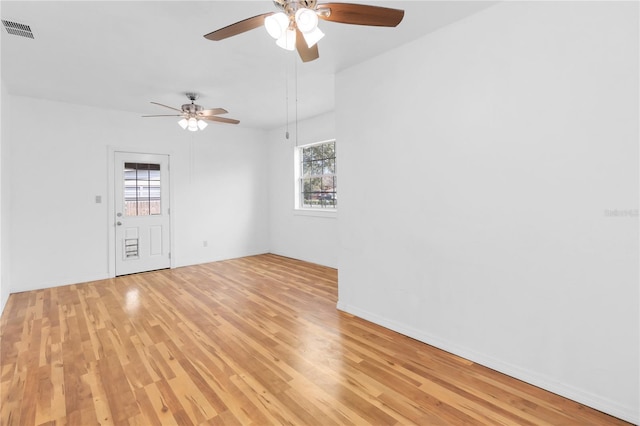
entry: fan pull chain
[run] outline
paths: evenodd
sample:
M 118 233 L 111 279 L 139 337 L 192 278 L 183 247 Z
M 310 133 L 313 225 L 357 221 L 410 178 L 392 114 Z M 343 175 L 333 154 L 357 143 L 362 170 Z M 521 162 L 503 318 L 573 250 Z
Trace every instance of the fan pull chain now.
M 289 137 L 289 80 L 288 65 L 285 60 L 285 80 L 286 102 L 286 128 L 285 137 L 288 141 Z
M 297 148 L 298 144 L 298 66 L 297 64 L 298 62 L 294 55 L 292 55 L 294 58 L 294 65 L 295 93 L 295 145 Z

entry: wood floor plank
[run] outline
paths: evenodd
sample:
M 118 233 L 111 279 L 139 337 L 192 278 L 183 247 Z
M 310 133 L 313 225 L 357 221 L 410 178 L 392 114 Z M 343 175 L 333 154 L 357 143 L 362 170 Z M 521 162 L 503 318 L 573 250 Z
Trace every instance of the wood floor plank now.
M 270 424 L 323 425 L 625 425 L 625 422 L 337 310 L 337 270 L 276 255 L 261 255 L 11 295 L 0 321 L 0 425 L 266 425 Z
M 114 424 L 114 419 L 109 406 L 109 401 L 106 388 L 102 382 L 102 377 L 99 370 L 97 361 L 92 361 L 88 368 L 88 373 L 84 376 L 84 380 L 88 385 L 91 390 L 92 399 L 96 418 L 101 425 L 105 425 Z
M 144 392 L 147 401 L 145 401 L 144 397 L 141 393 L 140 399 L 138 403 L 142 413 L 149 419 L 149 424 L 157 424 L 155 420 L 156 418 L 160 425 L 178 425 L 178 422 L 174 416 L 166 402 L 166 397 L 161 392 L 160 388 L 162 388 L 161 382 L 165 380 L 160 380 L 144 388 Z M 136 392 L 139 393 L 143 391 L 137 388 Z

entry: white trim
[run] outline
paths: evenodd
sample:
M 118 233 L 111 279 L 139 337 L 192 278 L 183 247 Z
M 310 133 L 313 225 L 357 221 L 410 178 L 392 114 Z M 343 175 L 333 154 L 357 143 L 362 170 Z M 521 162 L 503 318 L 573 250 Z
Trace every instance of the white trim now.
M 336 138 L 332 138 L 330 139 L 324 140 L 322 141 L 314 142 L 298 145 L 295 146 L 295 148 L 308 148 L 308 147 L 322 144 L 332 142 L 336 142 Z
M 533 385 L 575 401 L 634 424 L 640 424 L 640 414 L 637 407 L 623 405 L 608 399 L 557 381 L 550 377 L 505 362 L 482 353 L 477 352 L 467 348 L 424 332 L 351 305 L 345 304 L 338 301 L 337 309 L 356 316 L 440 349 Z
M 293 210 L 293 215 L 304 216 L 314 217 L 333 218 L 337 218 L 337 209 L 307 209 L 297 208 Z
M 337 208 L 329 209 L 316 209 L 300 207 L 300 184 L 301 174 L 300 165 L 301 161 L 300 157 L 300 153 L 302 149 L 331 142 L 335 143 L 334 148 L 336 157 L 336 161 L 334 167 L 336 168 L 334 176 L 338 177 L 337 170 L 337 147 L 336 138 L 299 145 L 294 146 L 294 207 L 294 214 L 302 216 L 332 217 L 336 217 Z M 325 213 L 315 214 L 310 212 L 323 212 Z
M 10 292 L 10 295 L 30 291 L 34 291 L 58 287 L 83 284 L 106 280 L 112 277 L 107 274 L 91 274 L 75 277 L 71 280 L 67 278 L 49 279 L 48 278 L 41 282 L 34 281 L 21 285 L 19 290 Z

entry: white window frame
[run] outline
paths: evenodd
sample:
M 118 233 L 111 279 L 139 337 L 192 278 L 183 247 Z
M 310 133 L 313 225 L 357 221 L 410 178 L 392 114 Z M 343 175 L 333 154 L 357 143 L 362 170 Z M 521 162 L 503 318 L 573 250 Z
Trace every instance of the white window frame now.
M 299 215 L 308 216 L 337 217 L 337 208 L 325 207 L 321 208 L 303 207 L 301 201 L 301 172 L 301 155 L 304 148 L 320 145 L 332 142 L 335 144 L 336 162 L 334 176 L 338 176 L 337 169 L 337 146 L 336 139 L 325 140 L 296 146 L 294 152 L 294 212 Z

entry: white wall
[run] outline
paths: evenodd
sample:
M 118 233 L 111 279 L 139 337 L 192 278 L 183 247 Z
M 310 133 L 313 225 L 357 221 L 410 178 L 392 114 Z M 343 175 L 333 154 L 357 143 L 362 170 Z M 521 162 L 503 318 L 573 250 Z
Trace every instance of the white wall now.
M 270 215 L 270 252 L 336 268 L 338 263 L 338 235 L 336 215 L 324 215 L 320 212 L 314 215 L 305 214 L 295 211 L 294 192 L 295 188 L 294 169 L 294 152 L 296 144 L 301 145 L 328 140 L 336 138 L 335 129 L 335 114 L 332 112 L 299 122 L 297 126 L 293 125 L 289 126 L 290 139 L 285 138 L 286 127 L 271 130 L 268 134 L 270 174 L 269 185 Z M 338 139 L 336 148 L 338 169 L 340 170 L 340 143 Z M 296 141 L 296 127 L 299 136 Z
M 8 160 L 9 156 L 8 141 L 6 134 L 7 126 L 2 124 L 8 122 L 8 117 L 10 109 L 8 95 L 4 83 L 0 79 L 0 314 L 2 313 L 9 296 L 9 236 L 9 205 L 8 201 L 9 197 L 9 179 L 8 172 L 10 164 Z
M 629 2 L 505 2 L 393 51 L 340 73 L 336 79 L 337 136 L 340 143 L 339 308 L 628 420 L 639 422 L 638 216 L 638 3 Z M 633 216 L 610 216 L 608 212 L 617 209 Z
M 10 291 L 14 292 L 99 279 L 108 277 L 108 227 L 114 213 L 108 211 L 108 147 L 171 155 L 173 265 L 178 266 L 262 253 L 268 250 L 266 177 L 268 168 L 264 163 L 267 152 L 264 131 L 212 124 L 202 133 L 185 132 L 171 120 L 144 119 L 135 113 L 113 111 L 9 95 L 12 108 L 10 121 L 4 123 L 11 150 L 10 193 L 11 224 L 10 247 L 11 256 Z M 103 203 L 95 204 L 95 195 L 102 195 Z M 202 247 L 206 239 L 209 247 Z

